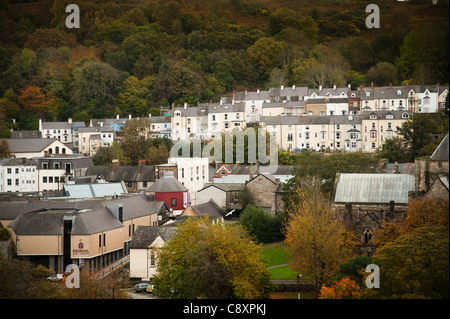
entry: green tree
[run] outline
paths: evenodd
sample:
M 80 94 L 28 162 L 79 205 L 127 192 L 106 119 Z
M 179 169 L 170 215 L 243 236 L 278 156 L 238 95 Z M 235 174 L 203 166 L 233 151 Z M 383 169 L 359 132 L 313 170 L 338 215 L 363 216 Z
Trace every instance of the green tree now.
M 396 62 L 397 66 L 404 79 L 409 79 L 413 78 L 417 84 L 430 83 L 449 83 L 449 77 L 448 73 L 449 67 L 449 40 L 448 21 L 446 26 L 436 27 L 435 23 L 425 23 L 410 32 L 404 39 L 403 43 L 400 47 L 400 55 Z
M 152 105 L 153 100 L 152 95 L 152 86 L 154 79 L 151 75 L 141 80 L 134 76 L 130 76 L 125 80 L 123 82 L 122 88 L 115 101 L 117 105 L 121 110 L 125 114 L 131 114 L 135 117 L 148 116 L 149 111 Z
M 270 287 L 269 274 L 261 258 L 261 247 L 255 244 L 241 227 L 236 224 L 213 223 L 206 218 L 189 218 L 178 227 L 176 234 L 162 247 L 157 258 L 158 272 L 154 279 L 155 288 L 160 296 L 164 298 L 211 298 L 215 299 L 232 298 L 248 299 L 253 298 L 265 298 L 269 297 Z
M 247 49 L 247 53 L 252 61 L 257 67 L 259 72 L 263 77 L 267 77 L 274 68 L 280 65 L 282 53 L 286 50 L 287 45 L 283 42 L 279 42 L 270 37 L 266 37 L 260 39 Z
M 398 84 L 398 73 L 396 67 L 392 64 L 388 62 L 379 62 L 374 66 L 369 69 L 366 74 L 367 79 L 369 82 L 373 82 L 375 86 L 389 86 L 390 84 L 394 85 Z
M 364 290 L 364 297 L 369 298 L 420 298 L 445 299 L 449 298 L 449 231 L 448 226 L 430 226 L 417 228 L 399 237 L 395 240 L 386 244 L 378 249 L 373 257 L 373 262 L 380 267 L 380 288 Z
M 397 162 L 398 163 L 404 163 L 408 162 L 411 158 L 408 153 L 408 149 L 404 146 L 405 142 L 399 137 L 392 137 L 394 138 L 389 138 L 385 140 L 380 151 L 378 155 L 381 158 L 386 158 L 391 163 Z
M 280 214 L 273 216 L 266 212 L 262 208 L 256 207 L 252 205 L 247 205 L 244 210 L 239 219 L 240 223 L 245 230 L 260 243 L 269 243 L 273 242 L 278 241 L 283 238 L 282 231 L 282 227 L 284 214 Z
M 430 156 L 438 144 L 439 141 L 435 141 L 432 134 L 440 132 L 439 121 L 436 117 L 436 115 L 430 114 L 418 113 L 412 115 L 408 120 L 402 123 L 401 127 L 397 127 L 397 131 L 398 133 L 408 145 L 407 153 L 408 161 L 412 162 L 416 157 L 423 156 Z

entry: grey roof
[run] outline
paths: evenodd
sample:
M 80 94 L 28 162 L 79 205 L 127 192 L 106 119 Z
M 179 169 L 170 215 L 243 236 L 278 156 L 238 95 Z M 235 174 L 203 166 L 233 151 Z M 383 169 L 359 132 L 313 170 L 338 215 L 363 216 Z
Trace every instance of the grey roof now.
M 113 171 L 111 166 L 91 166 L 86 170 L 85 176 L 102 176 L 106 181 L 111 182 L 118 182 L 122 181 L 127 182 L 133 181 L 138 182 L 144 182 L 142 181 L 153 182 L 154 180 L 154 166 L 140 165 L 142 166 L 117 166 L 114 171 Z
M 222 183 L 218 182 L 216 183 L 205 183 L 202 189 L 201 189 L 197 192 L 200 192 L 204 190 L 209 187 L 215 187 L 221 190 L 226 192 L 231 191 L 239 191 L 242 189 L 243 185 L 240 183 Z
M 42 210 L 46 209 L 79 210 L 89 209 L 94 210 L 98 210 L 108 206 L 121 204 L 123 208 L 123 220 L 129 220 L 148 215 L 161 213 L 160 212 L 167 209 L 167 207 L 163 201 L 150 201 L 146 195 L 142 194 L 128 194 L 115 199 L 107 199 L 103 198 L 76 200 L 72 199 L 44 200 L 32 200 L 20 202 L 0 202 L 0 220 L 13 220 L 17 217 L 23 214 Z
M 37 152 L 41 152 L 45 148 L 57 140 L 56 138 L 20 138 L 16 139 L 6 139 L 9 145 L 9 149 L 12 153 Z
M 337 183 L 334 201 L 338 203 L 389 203 L 391 200 L 398 204 L 404 204 L 408 203 L 408 191 L 415 191 L 415 179 L 414 175 L 402 174 L 343 174 L 345 173 L 339 175 L 338 181 Z
M 282 87 L 277 87 L 275 88 L 270 88 L 269 91 L 271 97 L 278 96 L 283 96 L 281 97 L 290 96 L 304 96 L 308 94 L 308 88 L 306 87 L 286 87 L 280 88 Z
M 266 125 L 316 125 L 329 124 L 361 124 L 363 116 L 359 115 L 330 115 L 326 116 L 260 116 L 260 122 L 266 123 Z M 401 112 L 399 116 L 399 114 L 396 115 L 401 117 L 402 111 L 394 111 L 397 112 Z M 368 119 L 370 114 L 366 114 Z
M 196 117 L 198 112 L 198 107 L 194 106 L 195 107 L 185 107 L 187 108 L 181 107 L 176 107 L 171 111 L 172 117 L 176 111 L 180 111 L 182 117 Z
M 0 159 L 0 166 L 37 166 L 37 162 L 33 159 L 17 158 L 2 158 L 4 159 Z
M 374 98 L 379 99 L 390 99 L 407 98 L 408 96 L 409 89 L 405 87 L 399 87 L 395 86 L 393 87 L 374 87 L 373 92 Z M 400 92 L 400 94 L 397 93 Z
M 40 212 L 32 212 L 20 215 L 9 225 L 17 235 L 58 235 L 63 233 L 64 219 L 70 216 L 74 220 L 71 233 L 78 235 L 88 235 L 102 232 L 117 228 L 123 227 L 123 224 L 118 220 L 107 210 L 103 208 L 98 210 L 81 211 L 67 210 L 44 210 Z
M 148 192 L 184 192 L 189 190 L 180 182 L 174 177 L 172 176 L 163 176 L 163 177 L 159 179 L 146 190 Z
M 223 216 L 220 210 L 215 203 L 211 200 L 206 203 L 191 206 L 191 208 L 201 217 L 205 217 L 203 216 L 208 215 L 209 218 L 214 219 L 220 218 L 223 217 Z
M 402 110 L 404 111 L 367 111 L 363 112 L 363 119 L 370 119 L 370 115 L 376 115 L 378 119 L 386 119 L 386 116 L 392 114 L 394 119 L 401 119 L 403 114 L 406 113 L 409 115 L 407 116 L 411 116 L 411 112 L 407 110 Z
M 270 92 L 268 91 L 261 91 L 261 89 L 258 93 L 258 91 L 252 91 L 236 92 L 235 95 L 235 100 L 238 101 L 255 101 L 266 100 L 270 100 Z
M 445 137 L 443 139 L 430 157 L 430 159 L 434 160 L 449 161 L 449 133 L 447 133 Z
M 75 198 L 92 198 L 119 195 L 127 193 L 127 189 L 123 187 L 121 183 L 98 183 L 96 184 L 64 184 L 64 190 L 68 197 Z
M 54 154 L 49 157 L 35 157 L 33 158 L 36 162 L 39 167 L 42 167 L 42 163 L 44 162 L 49 164 L 49 169 L 53 169 L 53 163 L 60 163 L 61 169 L 65 169 L 65 164 L 70 163 L 72 169 L 76 169 L 90 167 L 94 165 L 91 157 L 81 156 L 77 154 L 74 155 L 70 154 Z
M 109 126 L 96 126 L 94 127 L 81 127 L 77 129 L 79 133 L 80 132 L 114 132 L 114 128 L 113 128 Z
M 339 95 L 342 93 L 348 94 L 349 90 L 348 87 L 338 87 L 334 88 L 321 88 L 323 89 L 317 88 L 308 88 L 308 92 L 307 95 L 310 96 L 314 93 L 315 93 L 319 96 L 324 96 L 328 93 L 329 93 L 333 96 Z
M 130 249 L 147 249 L 154 242 L 156 238 L 161 237 L 166 243 L 176 232 L 177 228 L 172 226 L 138 226 L 132 239 L 130 245 Z
M 44 122 L 43 120 L 42 125 L 42 129 L 71 129 L 74 127 L 85 127 L 85 123 L 81 121 L 69 123 L 68 121 L 64 122 Z
M 337 103 L 348 103 L 348 98 L 311 98 L 307 100 L 306 99 L 305 104 L 318 104 Z
M 11 137 L 12 139 L 21 138 L 42 138 L 42 136 L 41 131 L 37 130 L 25 130 L 21 131 L 14 131 L 11 133 Z

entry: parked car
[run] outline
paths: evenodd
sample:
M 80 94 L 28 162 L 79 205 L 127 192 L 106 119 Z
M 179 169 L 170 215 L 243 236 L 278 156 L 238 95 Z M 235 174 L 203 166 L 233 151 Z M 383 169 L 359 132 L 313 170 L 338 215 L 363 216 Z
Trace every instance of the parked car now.
M 135 291 L 138 292 L 142 292 L 147 290 L 147 288 L 151 285 L 147 283 L 140 283 L 135 285 Z
M 147 294 L 148 293 L 152 293 L 154 288 L 154 286 L 153 285 L 149 285 L 146 289 Z
M 49 277 L 47 277 L 47 281 L 48 280 L 55 282 L 60 281 L 63 279 L 63 274 L 55 274 Z

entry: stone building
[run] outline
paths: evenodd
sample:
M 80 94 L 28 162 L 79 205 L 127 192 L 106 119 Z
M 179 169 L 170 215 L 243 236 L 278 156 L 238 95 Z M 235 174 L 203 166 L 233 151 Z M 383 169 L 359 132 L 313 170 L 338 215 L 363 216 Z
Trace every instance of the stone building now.
M 370 240 L 375 232 L 382 227 L 382 221 L 400 221 L 404 219 L 410 193 L 415 191 L 415 180 L 414 175 L 406 174 L 340 174 L 337 179 L 334 197 L 333 207 L 342 219 L 346 227 L 355 232 L 360 243 L 357 249 L 357 254 L 371 256 L 376 248 Z
M 251 179 L 245 184 L 251 193 L 255 204 L 255 206 L 263 208 L 264 210 L 272 215 L 275 215 L 283 211 L 284 207 L 284 203 L 282 199 L 282 183 L 279 179 L 268 173 L 260 173 Z
M 416 189 L 419 194 L 417 195 L 424 195 L 433 188 L 433 192 L 436 192 L 438 185 L 442 182 L 445 188 L 445 179 L 447 182 L 447 193 L 443 192 L 441 195 L 448 198 L 448 187 L 449 165 L 449 138 L 447 134 L 430 157 L 428 158 L 420 158 L 415 160 L 415 164 L 416 170 L 415 174 L 416 180 Z M 436 196 L 436 194 L 428 196 Z

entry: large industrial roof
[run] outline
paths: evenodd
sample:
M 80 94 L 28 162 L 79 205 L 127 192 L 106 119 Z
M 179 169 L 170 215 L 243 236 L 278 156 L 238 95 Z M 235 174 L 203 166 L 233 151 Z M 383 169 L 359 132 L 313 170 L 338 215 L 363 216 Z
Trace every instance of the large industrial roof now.
M 408 203 L 408 191 L 415 191 L 415 179 L 414 175 L 402 174 L 340 174 L 337 183 L 334 202 L 339 203 L 389 203 L 391 200 L 398 204 L 404 204 Z

